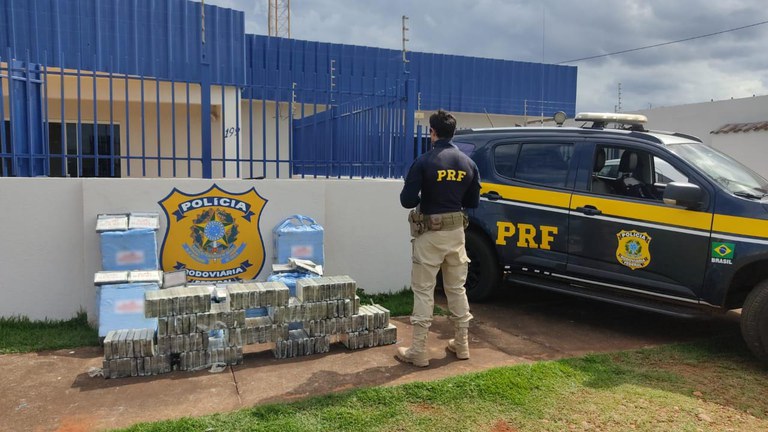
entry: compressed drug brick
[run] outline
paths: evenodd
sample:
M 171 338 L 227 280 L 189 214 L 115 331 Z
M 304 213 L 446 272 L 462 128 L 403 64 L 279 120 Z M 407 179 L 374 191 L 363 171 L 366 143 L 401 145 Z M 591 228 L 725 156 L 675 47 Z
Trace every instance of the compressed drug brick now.
M 289 300 L 290 294 L 289 288 L 283 282 L 243 282 L 225 285 L 230 305 L 231 310 L 241 310 L 265 307 L 287 306 Z
M 331 277 L 309 278 L 304 278 L 296 281 L 296 297 L 303 302 L 317 302 L 329 300 L 333 300 L 354 299 L 357 287 L 356 282 L 348 276 L 329 276 Z
M 274 350 L 273 350 L 275 357 L 279 359 L 290 358 L 328 352 L 330 349 L 330 337 L 326 336 L 310 337 L 303 328 L 290 331 L 287 339 L 280 338 L 276 341 Z
M 341 341 L 345 347 L 352 350 L 377 346 L 393 344 L 397 342 L 397 330 L 395 326 L 390 323 L 387 327 L 378 329 L 347 333 L 341 335 Z

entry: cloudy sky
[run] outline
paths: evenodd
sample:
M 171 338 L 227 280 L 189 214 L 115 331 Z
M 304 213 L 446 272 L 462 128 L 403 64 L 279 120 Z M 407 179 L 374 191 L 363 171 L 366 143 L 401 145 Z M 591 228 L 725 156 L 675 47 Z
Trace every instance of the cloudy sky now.
M 768 4 L 763 0 L 584 0 L 577 1 L 553 0 L 528 1 L 499 0 L 294 0 L 291 4 L 291 36 L 295 39 L 402 49 L 402 15 L 409 16 L 408 50 L 427 52 L 522 61 L 572 65 L 578 67 L 577 111 L 613 111 L 619 103 L 619 85 L 621 110 L 625 111 L 768 94 Z M 206 0 L 206 3 L 244 11 L 247 33 L 267 34 L 267 0 Z M 571 60 L 629 50 L 658 44 L 662 46 L 575 62 Z M 666 43 L 713 33 L 719 34 L 677 43 Z

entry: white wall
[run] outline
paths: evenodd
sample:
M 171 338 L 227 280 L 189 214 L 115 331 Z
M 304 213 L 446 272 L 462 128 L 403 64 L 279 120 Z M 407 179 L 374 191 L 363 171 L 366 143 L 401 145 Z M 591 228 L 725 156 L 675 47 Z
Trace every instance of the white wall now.
M 13 178 L 0 178 L 0 201 L 3 211 L 0 227 L 0 237 L 3 245 L 0 249 L 0 292 L 3 299 L 0 303 L 0 316 L 26 315 L 32 318 L 69 318 L 88 302 L 90 293 L 95 293 L 92 286 L 83 285 L 86 253 L 83 226 L 82 187 L 79 181 L 44 178 L 17 179 Z
M 0 250 L 0 292 L 4 298 L 0 305 L 0 316 L 26 316 L 32 319 L 68 319 L 82 308 L 94 321 L 97 309 L 93 275 L 101 266 L 98 235 L 95 231 L 96 216 L 101 213 L 111 213 L 147 211 L 161 213 L 161 228 L 158 234 L 158 250 L 161 245 L 166 226 L 162 210 L 158 203 L 175 188 L 190 194 L 203 192 L 215 184 L 230 193 L 242 193 L 253 187 L 267 201 L 260 220 L 260 229 L 265 247 L 265 264 L 257 279 L 264 280 L 271 273 L 272 255 L 272 228 L 286 217 L 297 213 L 311 217 L 324 227 L 325 268 L 328 275 L 349 274 L 366 292 L 375 293 L 397 291 L 410 284 L 410 238 L 406 220 L 407 211 L 399 206 L 399 196 L 402 180 L 261 180 L 257 181 L 178 179 L 96 179 L 0 178 L 0 198 L 4 211 L 0 232 L 4 245 Z
M 697 136 L 706 144 L 711 144 L 710 132 L 715 130 L 728 123 L 737 123 L 758 122 L 768 120 L 768 96 L 755 97 L 719 101 L 655 108 L 636 112 L 644 115 L 648 118 L 647 129 L 681 132 Z
M 768 132 L 763 131 L 743 132 L 724 134 L 712 134 L 710 133 L 729 123 L 744 123 L 768 121 L 768 96 L 754 97 L 649 109 L 636 112 L 647 116 L 648 122 L 646 126 L 648 129 L 680 132 L 696 136 L 706 144 L 714 147 L 733 157 L 768 179 L 768 157 L 765 150 L 768 139 Z
M 711 146 L 725 153 L 738 160 L 743 164 L 768 179 L 768 153 L 767 149 L 768 143 L 768 131 L 752 131 L 748 132 L 740 132 L 724 134 L 715 134 L 711 135 Z

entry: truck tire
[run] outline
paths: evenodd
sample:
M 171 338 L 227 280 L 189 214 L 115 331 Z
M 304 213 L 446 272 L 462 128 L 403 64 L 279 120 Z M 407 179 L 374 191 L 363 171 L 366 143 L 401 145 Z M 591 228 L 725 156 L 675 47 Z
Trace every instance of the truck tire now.
M 465 284 L 467 297 L 470 302 L 480 302 L 489 299 L 501 281 L 501 273 L 496 254 L 489 242 L 480 234 L 474 231 L 467 231 L 465 236 L 466 240 L 466 249 L 468 257 L 471 261 L 469 265 L 467 280 Z
M 764 363 L 768 363 L 768 279 L 757 283 L 745 300 L 742 310 L 740 323 L 742 335 L 749 349 Z

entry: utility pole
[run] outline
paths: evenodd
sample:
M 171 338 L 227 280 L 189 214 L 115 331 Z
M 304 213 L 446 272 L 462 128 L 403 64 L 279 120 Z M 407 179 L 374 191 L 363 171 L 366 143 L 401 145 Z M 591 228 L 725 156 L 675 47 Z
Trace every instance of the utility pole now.
M 402 55 L 403 69 L 407 74 L 407 64 L 409 61 L 407 58 L 407 51 L 406 44 L 409 40 L 407 37 L 407 33 L 409 29 L 407 26 L 407 20 L 409 19 L 406 15 L 402 15 Z
M 615 112 L 619 113 L 622 111 L 621 100 L 621 84 L 619 81 L 618 85 L 618 89 L 617 93 L 618 99 L 618 103 L 616 107 L 615 108 Z
M 268 14 L 268 35 L 271 36 L 290 38 L 291 37 L 290 26 L 290 0 L 268 0 L 269 7 Z
M 330 83 L 329 96 L 330 102 L 334 102 L 334 92 L 336 84 L 335 81 L 336 78 L 335 73 L 336 70 L 335 65 L 335 60 L 331 58 L 330 63 L 330 67 L 329 71 Z

